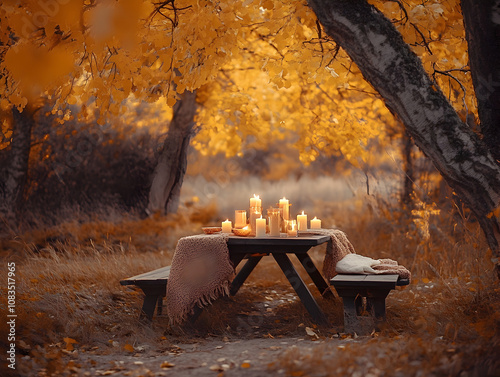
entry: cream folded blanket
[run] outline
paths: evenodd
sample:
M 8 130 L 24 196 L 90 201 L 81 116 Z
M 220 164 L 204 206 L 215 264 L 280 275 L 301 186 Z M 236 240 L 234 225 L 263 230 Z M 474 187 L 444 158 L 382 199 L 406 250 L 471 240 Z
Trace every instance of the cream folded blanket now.
M 235 271 L 230 261 L 227 243 L 228 235 L 224 234 L 214 235 L 196 235 L 182 238 L 178 241 L 171 265 L 171 269 L 166 291 L 166 305 L 167 313 L 172 324 L 179 324 L 185 321 L 196 305 L 202 307 L 209 304 L 221 295 L 229 295 L 229 285 L 234 277 Z
M 411 273 L 403 266 L 399 265 L 396 261 L 389 259 L 383 259 L 375 260 L 371 258 L 356 254 L 353 246 L 343 231 L 336 229 L 316 229 L 306 232 L 309 234 L 317 234 L 330 236 L 327 246 L 325 257 L 323 264 L 323 274 L 329 280 L 338 273 L 365 274 L 397 274 L 403 279 L 411 279 Z
M 389 259 L 379 259 L 377 260 L 356 254 L 348 254 L 337 263 L 336 268 L 336 273 L 355 274 L 398 274 L 403 279 L 411 279 L 411 273 L 403 266 L 399 265 L 396 261 Z

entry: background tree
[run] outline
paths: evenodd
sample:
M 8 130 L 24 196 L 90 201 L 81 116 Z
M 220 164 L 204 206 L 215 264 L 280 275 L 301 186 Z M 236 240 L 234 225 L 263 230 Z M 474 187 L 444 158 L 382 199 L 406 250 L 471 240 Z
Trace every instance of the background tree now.
M 461 5 L 464 21 L 468 45 L 469 63 L 478 104 L 478 112 L 483 139 L 495 159 L 500 162 L 500 42 L 500 2 L 493 0 L 485 0 L 479 4 L 471 0 L 461 0 Z
M 173 116 L 169 126 L 168 133 L 162 148 L 154 174 L 149 195 L 147 210 L 148 214 L 159 213 L 176 213 L 179 205 L 180 193 L 184 177 L 187 167 L 187 157 L 188 149 L 194 130 L 196 107 L 196 92 L 185 91 L 182 95 L 181 99 L 173 106 Z
M 315 11 L 326 32 L 336 40 L 348 53 L 361 70 L 364 76 L 382 96 L 388 108 L 402 120 L 416 144 L 434 163 L 448 183 L 471 209 L 480 223 L 495 257 L 499 255 L 500 230 L 494 211 L 500 206 L 500 167 L 493 158 L 491 153 L 471 129 L 460 118 L 441 91 L 429 77 L 418 58 L 411 50 L 389 20 L 377 9 L 363 0 L 350 1 L 340 0 L 335 1 L 311 0 L 310 4 Z M 500 265 L 497 260 L 497 270 L 500 275 Z
M 35 109 L 27 108 L 21 113 L 15 106 L 12 110 L 12 122 L 14 126 L 11 135 L 11 142 L 6 146 L 5 151 L 8 155 L 5 161 L 5 165 L 0 171 L 0 213 L 11 219 L 15 219 L 19 211 L 24 205 L 24 198 L 25 188 L 28 178 L 28 173 L 29 157 L 31 146 L 31 134 L 35 121 Z

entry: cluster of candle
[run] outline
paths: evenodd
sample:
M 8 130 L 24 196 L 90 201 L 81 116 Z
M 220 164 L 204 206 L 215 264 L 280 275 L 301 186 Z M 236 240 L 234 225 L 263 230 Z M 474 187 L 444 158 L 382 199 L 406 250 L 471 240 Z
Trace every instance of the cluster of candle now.
M 279 237 L 281 233 L 285 233 L 289 236 L 297 236 L 298 231 L 304 231 L 308 229 L 307 222 L 308 224 L 307 215 L 303 212 L 297 215 L 297 219 L 290 219 L 290 205 L 289 200 L 284 197 L 278 202 L 278 208 L 270 208 L 267 212 L 269 223 L 269 235 Z M 247 225 L 247 217 L 246 210 L 235 210 L 235 228 L 242 229 L 249 225 L 252 232 L 257 237 L 262 237 L 266 235 L 267 229 L 267 219 L 262 217 L 262 201 L 259 196 L 254 194 L 254 197 L 250 198 L 250 213 L 249 224 Z M 232 233 L 232 222 L 228 219 L 222 223 L 222 233 Z M 310 229 L 321 229 L 321 220 L 315 217 L 310 222 Z

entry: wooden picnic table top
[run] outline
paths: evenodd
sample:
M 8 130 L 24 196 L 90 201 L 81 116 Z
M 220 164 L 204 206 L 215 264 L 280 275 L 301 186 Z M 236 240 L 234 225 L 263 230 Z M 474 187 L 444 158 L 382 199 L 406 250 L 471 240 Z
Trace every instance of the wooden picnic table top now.
M 306 254 L 310 248 L 327 242 L 330 237 L 321 235 L 301 235 L 298 237 L 272 237 L 268 236 L 262 237 L 246 237 L 230 236 L 227 243 L 231 255 L 240 254 L 265 253 L 266 254 Z
M 269 236 L 261 237 L 249 237 L 229 236 L 228 245 L 249 245 L 272 246 L 293 246 L 297 245 L 310 246 L 310 247 L 319 245 L 328 241 L 330 236 L 320 235 L 300 235 L 297 237 L 273 237 Z

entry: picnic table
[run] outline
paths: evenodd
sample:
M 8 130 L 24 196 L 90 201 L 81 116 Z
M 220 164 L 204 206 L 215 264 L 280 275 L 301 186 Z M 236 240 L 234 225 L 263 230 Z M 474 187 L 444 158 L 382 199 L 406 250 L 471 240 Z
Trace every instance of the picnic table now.
M 297 237 L 248 237 L 228 236 L 227 243 L 230 260 L 235 269 L 242 264 L 231 283 L 229 291 L 230 295 L 235 295 L 264 256 L 272 256 L 295 291 L 314 322 L 320 325 L 329 326 L 329 321 L 290 260 L 289 255 L 294 254 L 320 293 L 324 297 L 334 297 L 329 285 L 333 285 L 343 302 L 345 331 L 361 333 L 361 329 L 365 324 L 371 328 L 378 325 L 385 320 L 385 299 L 389 292 L 398 286 L 410 284 L 408 279 L 400 279 L 398 275 L 374 275 L 340 274 L 327 282 L 308 254 L 311 248 L 328 242 L 331 236 L 323 235 L 302 234 Z M 122 285 L 136 286 L 142 289 L 145 295 L 144 301 L 141 312 L 141 318 L 145 317 L 148 321 L 152 320 L 156 308 L 160 316 L 162 311 L 162 301 L 166 294 L 166 289 L 170 272 L 170 265 L 120 281 Z M 191 320 L 196 320 L 202 309 L 196 305 Z M 366 310 L 362 310 L 362 298 L 366 298 Z M 361 313 L 370 311 L 368 318 L 361 318 Z
M 307 253 L 313 247 L 325 243 L 329 240 L 329 236 L 309 235 L 296 237 L 246 237 L 230 236 L 227 242 L 230 260 L 235 268 L 243 261 L 243 265 L 233 280 L 230 287 L 230 294 L 235 295 L 253 270 L 264 256 L 270 255 L 274 258 L 314 321 L 320 324 L 328 325 L 327 317 L 320 308 L 309 289 L 296 270 L 288 255 L 295 254 L 319 291 L 325 297 L 332 294 L 327 283 Z M 120 281 L 121 285 L 136 286 L 143 290 L 145 296 L 140 317 L 151 321 L 156 307 L 159 315 L 162 313 L 162 301 L 166 294 L 166 286 L 168 282 L 170 271 L 170 265 L 158 269 L 125 279 Z M 195 306 L 192 320 L 196 319 L 202 310 Z
M 318 270 L 307 252 L 313 247 L 325 243 L 329 240 L 329 236 L 315 235 L 300 236 L 296 237 L 244 237 L 230 236 L 227 243 L 231 260 L 235 268 L 242 262 L 245 261 L 243 265 L 232 282 L 230 288 L 230 294 L 235 295 L 253 270 L 264 256 L 270 255 L 274 258 L 314 321 L 322 325 L 329 325 L 328 320 L 289 258 L 289 254 L 294 254 L 300 262 L 320 293 L 325 296 L 332 295 L 329 285 Z

